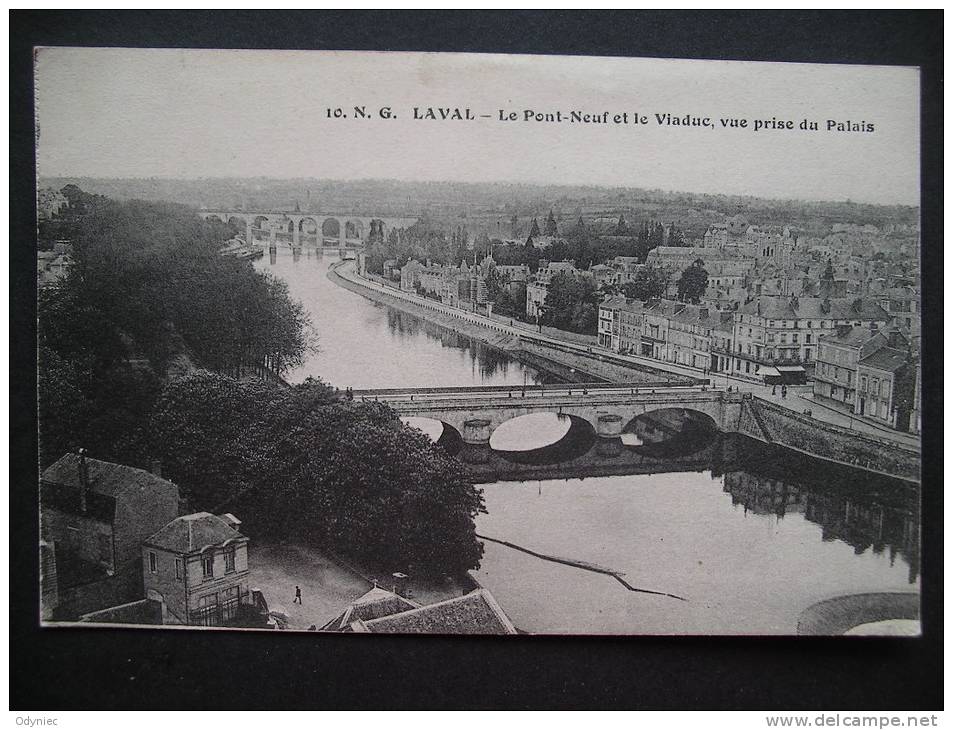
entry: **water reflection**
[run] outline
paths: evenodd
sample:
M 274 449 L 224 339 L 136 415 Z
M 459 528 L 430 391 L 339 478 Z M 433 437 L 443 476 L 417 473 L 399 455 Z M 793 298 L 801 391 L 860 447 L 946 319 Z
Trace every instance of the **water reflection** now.
M 478 517 L 478 531 L 488 536 L 509 540 L 533 550 L 595 563 L 624 571 L 628 582 L 689 597 L 687 604 L 631 594 L 579 570 L 559 569 L 488 542 L 478 577 L 498 598 L 521 629 L 532 631 L 668 633 L 794 633 L 799 611 L 832 595 L 884 591 L 908 591 L 919 586 L 919 531 L 917 495 L 906 483 L 847 470 L 765 446 L 741 436 L 727 436 L 694 456 L 633 460 L 634 449 L 622 448 L 619 457 L 601 456 L 597 445 L 586 456 L 590 472 L 598 473 L 598 463 L 626 460 L 627 475 L 561 479 L 556 466 L 543 481 L 497 482 L 483 485 L 489 514 Z
M 421 431 L 436 443 L 440 440 L 443 435 L 445 428 L 444 424 L 440 421 L 433 419 L 421 417 L 406 416 L 401 418 L 404 423 Z
M 530 451 L 555 444 L 565 437 L 573 423 L 567 415 L 552 413 L 535 413 L 518 417 L 505 422 L 494 431 L 490 440 L 490 447 L 498 451 Z
M 290 382 L 300 382 L 309 376 L 319 377 L 338 387 L 367 388 L 490 385 L 517 385 L 542 382 L 543 378 L 537 371 L 478 341 L 444 329 L 395 309 L 378 304 L 334 284 L 326 276 L 329 266 L 339 260 L 338 255 L 325 252 L 308 256 L 295 256 L 288 247 L 279 247 L 254 263 L 257 269 L 270 272 L 287 282 L 291 295 L 300 301 L 311 316 L 319 338 L 319 351 L 286 376 Z

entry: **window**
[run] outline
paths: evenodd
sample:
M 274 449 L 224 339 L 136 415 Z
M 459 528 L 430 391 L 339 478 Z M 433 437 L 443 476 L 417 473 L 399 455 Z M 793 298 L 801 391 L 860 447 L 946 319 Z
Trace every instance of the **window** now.
M 809 333 L 805 335 L 805 343 L 809 345 L 812 341 L 812 335 Z
M 183 568 L 182 559 L 176 558 L 174 562 L 175 564 L 175 578 L 178 580 L 182 580 L 183 574 Z
M 798 343 L 799 339 L 799 337 L 797 333 L 793 333 L 792 336 L 792 343 Z
M 225 552 L 225 572 L 230 573 L 235 571 L 235 547 L 228 547 Z
M 213 567 L 214 565 L 214 554 L 210 552 L 202 555 L 202 561 L 203 579 L 209 579 L 213 577 L 214 573 Z
M 149 567 L 150 573 L 154 574 L 158 572 L 157 559 L 157 553 L 150 551 L 149 554 Z
M 861 391 L 866 392 L 867 392 L 867 377 L 865 376 L 861 376 L 860 381 L 860 387 Z

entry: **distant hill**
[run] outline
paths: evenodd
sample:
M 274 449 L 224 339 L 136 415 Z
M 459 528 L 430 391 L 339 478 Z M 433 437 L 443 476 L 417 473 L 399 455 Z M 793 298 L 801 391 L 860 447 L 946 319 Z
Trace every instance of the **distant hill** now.
M 40 187 L 61 188 L 71 182 L 88 192 L 102 194 L 117 199 L 138 199 L 171 201 L 199 207 L 238 207 L 313 211 L 388 216 L 416 216 L 426 210 L 438 218 L 470 221 L 470 230 L 503 230 L 515 215 L 520 220 L 538 216 L 542 220 L 552 208 L 559 223 L 575 222 L 581 214 L 586 220 L 612 220 L 623 214 L 628 222 L 649 219 L 676 224 L 691 237 L 700 236 L 710 223 L 740 212 L 754 225 L 791 225 L 808 232 L 822 232 L 835 223 L 873 224 L 879 227 L 889 223 L 918 225 L 920 208 L 911 206 L 887 206 L 838 201 L 806 201 L 766 199 L 747 196 L 701 194 L 632 188 L 612 188 L 570 185 L 538 185 L 505 183 L 415 182 L 391 180 L 351 180 L 244 178 L 173 179 L 155 178 L 118 179 L 50 177 L 40 179 Z

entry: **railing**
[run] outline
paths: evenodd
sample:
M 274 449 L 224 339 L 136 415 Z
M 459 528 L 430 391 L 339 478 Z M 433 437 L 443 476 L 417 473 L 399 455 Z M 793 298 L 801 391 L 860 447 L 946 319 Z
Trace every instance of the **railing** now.
M 192 611 L 189 615 L 189 624 L 204 626 L 225 626 L 237 616 L 239 606 L 244 603 L 250 603 L 250 595 L 248 591 L 219 603 Z

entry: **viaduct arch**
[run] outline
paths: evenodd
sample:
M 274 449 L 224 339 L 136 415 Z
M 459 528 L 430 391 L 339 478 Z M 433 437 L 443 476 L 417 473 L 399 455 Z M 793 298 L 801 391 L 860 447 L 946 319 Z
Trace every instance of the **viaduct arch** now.
M 199 213 L 202 218 L 230 224 L 237 228 L 248 244 L 273 246 L 284 243 L 293 247 L 304 246 L 356 249 L 364 247 L 371 230 L 378 230 L 385 238 L 392 229 L 411 226 L 417 221 L 416 217 L 385 217 L 326 212 L 322 213 L 294 211 L 242 211 L 219 209 L 202 209 Z

